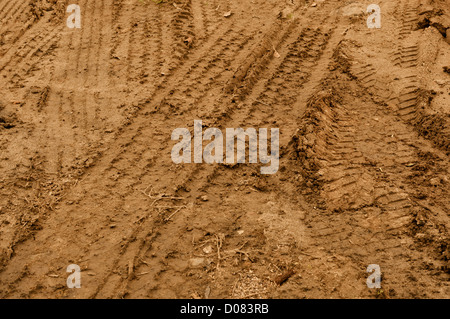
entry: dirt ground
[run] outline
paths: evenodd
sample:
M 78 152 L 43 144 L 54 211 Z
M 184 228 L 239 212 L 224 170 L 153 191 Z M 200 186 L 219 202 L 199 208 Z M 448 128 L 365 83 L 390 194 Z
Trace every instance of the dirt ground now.
M 450 0 L 380 0 L 376 1 L 304 0 L 0 0 L 0 298 L 450 298 L 450 163 Z M 280 128 L 280 166 L 277 174 L 260 174 L 261 164 L 174 164 L 171 158 L 171 132 L 177 128 L 190 128 L 200 118 L 206 128 Z M 367 28 L 367 7 L 374 2 L 381 7 L 381 28 Z M 69 264 L 81 266 L 81 289 L 69 289 L 66 284 Z M 67 5 L 80 5 L 82 28 L 67 28 Z M 381 288 L 367 287 L 368 265 L 379 264 L 382 276 Z

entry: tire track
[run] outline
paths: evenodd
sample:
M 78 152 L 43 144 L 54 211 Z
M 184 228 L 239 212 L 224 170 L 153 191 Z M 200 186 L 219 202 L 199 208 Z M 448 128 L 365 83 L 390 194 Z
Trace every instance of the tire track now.
M 397 113 L 387 113 L 385 101 L 392 95 L 392 90 L 377 103 L 363 98 L 365 93 L 352 94 L 359 99 L 345 98 L 339 92 L 360 92 L 353 86 L 333 85 L 330 79 L 327 86 L 309 101 L 303 125 L 294 140 L 297 150 L 297 155 L 303 166 L 302 171 L 305 186 L 311 188 L 312 193 L 319 192 L 315 204 L 319 208 L 327 211 L 326 220 L 318 215 L 310 218 L 311 236 L 317 240 L 309 252 L 323 251 L 318 256 L 331 256 L 330 261 L 334 260 L 328 268 L 347 268 L 361 269 L 372 263 L 380 264 L 387 279 L 383 284 L 386 297 L 399 296 L 404 297 L 419 296 L 424 297 L 422 290 L 444 293 L 448 287 L 439 287 L 443 277 L 433 279 L 432 274 L 422 265 L 422 261 L 428 259 L 427 254 L 415 249 L 409 231 L 423 207 L 416 202 L 414 188 L 410 188 L 411 171 L 407 168 L 418 161 L 417 150 L 427 151 L 432 148 L 427 142 L 417 137 L 408 125 L 407 116 L 411 114 L 410 109 L 416 107 L 418 88 L 415 75 L 407 75 L 401 82 Z M 353 65 L 351 75 L 357 78 L 360 85 L 379 96 L 377 85 L 381 76 L 374 65 L 345 61 L 350 55 L 338 47 L 336 57 L 342 65 Z M 398 67 L 409 69 L 416 64 L 417 47 L 409 46 L 393 58 Z M 397 291 L 408 278 L 414 278 L 422 288 L 411 292 Z M 414 17 L 414 10 L 410 10 L 401 30 L 400 38 L 406 35 L 405 30 L 409 30 Z M 341 283 L 335 283 L 337 291 L 345 292 L 345 282 L 351 281 L 347 276 L 359 277 L 357 272 L 343 277 Z M 448 225 L 448 217 L 440 213 L 436 219 L 439 224 Z M 433 255 L 433 269 L 440 269 L 442 262 Z M 440 153 L 441 164 L 447 167 L 449 161 Z M 448 210 L 448 203 L 440 202 L 442 211 Z M 360 285 L 360 290 L 354 296 L 365 294 Z M 396 114 L 403 119 L 405 123 L 398 121 Z M 342 297 L 354 295 L 350 291 Z M 384 86 L 384 91 L 390 91 L 389 87 Z M 447 237 L 445 227 L 442 236 Z M 418 141 L 414 146 L 410 141 Z
M 406 126 L 412 110 L 417 110 L 426 98 L 414 67 L 423 48 L 409 38 L 408 29 L 414 25 L 414 9 L 404 14 L 398 51 L 385 57 L 393 62 L 392 78 L 379 73 L 380 64 L 369 59 L 356 59 L 346 54 L 342 21 L 332 21 L 340 2 L 332 1 L 281 12 L 280 18 L 262 22 L 260 12 L 272 12 L 282 5 L 262 2 L 220 3 L 220 9 L 195 0 L 157 5 L 149 2 L 147 13 L 137 3 L 114 1 L 111 7 L 100 1 L 90 4 L 86 29 L 61 39 L 58 46 L 72 50 L 56 50 L 56 64 L 48 64 L 48 76 L 42 76 L 38 87 L 29 89 L 26 108 L 38 100 L 39 119 L 46 123 L 35 131 L 35 138 L 47 134 L 39 143 L 51 164 L 47 171 L 70 175 L 63 167 L 75 158 L 81 161 L 77 184 L 64 190 L 64 202 L 39 223 L 44 228 L 34 233 L 34 238 L 14 247 L 14 255 L 0 275 L 2 297 L 108 297 L 195 298 L 204 294 L 199 290 L 209 286 L 215 297 L 237 296 L 238 276 L 253 268 L 260 277 L 294 264 L 304 277 L 292 277 L 284 288 L 276 288 L 268 295 L 308 292 L 308 296 L 371 297 L 365 286 L 365 269 L 370 262 L 382 264 L 384 296 L 417 297 L 448 295 L 445 259 L 449 204 L 445 197 L 445 178 L 449 160 Z M 192 127 L 192 119 L 202 118 L 205 127 L 282 127 L 280 174 L 261 177 L 257 165 L 174 165 L 170 160 L 170 132 L 177 127 Z M 65 266 L 77 262 L 83 269 L 83 290 L 65 290 Z M 309 188 L 311 201 L 305 226 L 298 207 L 303 205 L 299 192 Z M 278 218 L 266 220 L 271 200 Z M 102 15 L 105 9 L 110 20 L 100 25 L 94 18 Z M 124 127 L 117 128 L 117 119 L 108 122 L 109 117 L 124 118 Z M 204 258 L 199 268 L 192 264 L 192 257 Z M 311 91 L 320 85 L 325 89 L 308 99 Z M 290 227 L 298 229 L 290 239 L 284 234 Z M 204 243 L 212 243 L 212 253 L 204 252 Z M 25 53 L 25 57 L 39 57 L 40 51 Z M 157 54 L 152 63 L 146 63 L 147 55 Z M 20 73 L 33 69 L 23 62 Z M 254 5 L 262 6 L 259 13 L 250 12 Z M 233 14 L 225 19 L 223 11 L 231 10 Z M 192 35 L 192 45 L 182 42 Z M 115 134 L 102 134 L 103 127 Z M 394 81 L 398 70 L 404 75 Z M 434 250 L 427 249 L 431 240 Z M 238 229 L 244 236 L 234 235 Z
M 133 136 L 133 142 L 134 147 L 123 152 L 124 156 L 120 161 L 115 161 L 113 172 L 123 172 L 125 167 L 129 167 L 130 163 L 136 163 L 135 166 L 144 168 L 135 170 L 134 169 L 132 174 L 120 174 L 116 181 L 121 181 L 133 189 L 136 184 L 141 184 L 141 180 L 147 175 L 145 170 L 155 166 L 162 167 L 168 167 L 172 164 L 163 163 L 157 164 L 161 152 L 155 153 L 151 159 L 143 155 L 147 150 L 145 141 L 149 138 L 145 138 L 139 144 L 137 136 Z M 133 268 L 137 268 L 140 262 L 138 258 L 139 250 L 147 246 L 142 243 L 143 237 L 143 233 L 148 235 L 149 223 L 152 224 L 156 221 L 148 215 L 139 220 L 139 224 L 128 241 L 124 241 L 122 245 L 123 249 L 118 257 L 114 262 L 112 269 L 121 269 L 128 267 L 129 263 L 133 263 Z M 122 281 L 115 271 L 111 275 L 104 277 L 102 284 L 99 288 L 91 297 L 102 297 L 106 296 L 103 291 L 115 291 L 114 297 L 123 297 L 126 293 L 126 282 Z M 218 55 L 214 54 L 209 54 L 206 62 L 201 60 L 194 64 L 197 67 L 193 70 L 201 70 L 192 73 L 201 74 L 205 74 L 205 70 L 211 71 L 211 62 L 216 62 L 223 52 L 219 51 Z M 228 52 L 230 56 L 234 57 L 233 50 L 237 50 L 243 47 L 243 43 L 238 43 L 229 47 L 232 52 Z M 238 29 L 234 32 L 227 32 L 222 39 L 233 38 L 235 34 L 242 32 Z M 167 183 L 176 182 L 176 176 L 170 177 L 166 175 L 163 182 Z M 132 201 L 136 202 L 136 195 L 131 193 L 130 198 L 124 202 Z M 182 79 L 187 83 L 191 83 L 193 78 L 185 77 Z M 167 152 L 169 145 L 165 141 L 163 153 Z M 233 43 L 233 40 L 228 41 L 220 40 L 220 42 L 227 43 Z M 212 48 L 222 47 L 217 44 Z M 215 78 L 210 75 L 210 82 Z M 135 241 L 136 235 L 141 240 Z M 206 106 L 206 102 L 201 104 Z M 138 249 L 137 254 L 134 249 Z M 216 72 L 220 72 L 219 68 Z M 182 87 L 182 83 L 178 85 Z M 124 196 L 128 196 L 125 192 Z M 146 134 L 153 134 L 149 132 Z M 139 161 L 142 157 L 144 159 Z M 131 158 L 130 153 L 133 155 Z M 155 139 L 160 140 L 160 138 Z
M 0 9 L 0 14 L 3 12 L 8 5 L 9 4 L 10 4 L 12 3 L 6 0 L 3 0 L 5 1 L 1 1 L 3 2 Z
M 197 107 L 200 103 L 207 107 L 205 100 L 209 100 L 207 96 L 211 86 L 216 83 L 220 83 L 219 77 L 230 76 L 231 72 L 225 72 L 222 70 L 229 70 L 233 61 L 242 59 L 246 53 L 249 38 L 239 39 L 235 38 L 245 30 L 241 27 L 232 27 L 220 38 L 216 41 L 211 50 L 209 55 L 197 61 L 187 73 L 186 76 L 178 86 L 185 88 L 181 90 L 177 89 L 171 91 L 170 96 L 162 101 L 162 106 L 168 115 L 172 113 L 178 114 L 189 113 L 193 108 Z M 256 34 L 255 30 L 252 34 Z
M 170 224 L 161 228 L 160 223 L 165 224 L 164 219 L 161 214 L 167 214 L 166 218 L 177 211 L 177 206 L 172 209 L 169 209 L 165 212 L 160 211 L 156 217 L 151 218 L 147 217 L 143 219 L 142 223 L 139 227 L 143 231 L 139 231 L 132 236 L 132 241 L 126 243 L 127 249 L 121 253 L 120 261 L 115 262 L 114 269 L 121 269 L 122 274 L 131 263 L 132 272 L 128 274 L 128 280 L 134 285 L 132 289 L 124 280 L 120 281 L 116 286 L 114 297 L 119 298 L 125 296 L 131 291 L 137 292 L 137 296 L 142 297 L 156 289 L 157 294 L 158 286 L 154 285 L 155 279 L 150 279 L 154 277 L 167 283 L 177 276 L 172 271 L 165 261 L 159 262 L 168 257 L 163 257 L 173 251 L 177 251 L 177 248 L 172 244 L 165 244 L 167 240 L 166 234 L 170 234 L 179 233 L 180 223 Z M 160 186 L 163 180 L 166 186 L 162 191 L 169 189 L 168 185 L 176 185 L 177 190 L 189 189 L 205 191 L 220 169 L 216 166 L 209 168 L 202 168 L 195 167 L 180 176 L 181 172 L 177 172 L 174 176 L 152 176 L 152 180 L 157 181 Z M 291 56 L 301 46 L 298 39 L 290 49 Z M 151 166 L 166 167 L 168 171 L 173 170 L 172 165 L 161 162 Z M 130 182 L 140 180 L 146 177 L 142 176 L 131 177 L 127 175 L 126 180 Z M 283 66 L 279 72 L 282 73 L 290 74 L 292 73 Z M 143 277 L 138 281 L 134 281 L 136 274 Z M 291 28 L 288 27 L 285 34 L 296 34 L 291 32 Z M 186 194 L 193 199 L 198 192 L 196 190 L 194 194 Z M 166 153 L 170 151 L 169 144 L 167 147 L 162 153 Z M 110 284 L 103 289 L 106 291 L 111 290 Z M 166 273 L 170 269 L 169 274 L 161 277 L 162 272 Z M 105 295 L 99 295 L 95 294 L 94 297 L 105 297 Z M 314 57 L 320 57 L 320 54 L 313 54 Z M 318 39 L 312 37 L 311 43 Z M 151 295 L 157 298 L 161 294 Z M 289 59 L 285 59 L 285 64 L 288 64 Z M 153 229 L 160 228 L 159 232 Z M 300 40 L 306 35 L 302 34 Z M 145 284 L 139 284 L 142 280 Z M 183 286 L 189 283 L 183 282 Z M 150 249 L 154 246 L 159 248 Z M 212 114 L 205 117 L 212 117 Z M 231 121 L 228 118 L 224 121 Z M 147 231 L 151 228 L 154 231 Z M 305 55 L 299 54 L 303 58 Z M 176 289 L 174 285 L 171 289 Z M 155 157 L 154 161 L 159 160 Z M 135 241 L 136 237 L 140 240 Z M 282 91 L 279 95 L 283 95 Z M 158 257 L 154 257 L 155 253 Z M 145 185 L 148 183 L 141 183 Z
M 193 24 L 193 28 L 196 39 L 201 40 L 205 38 L 207 36 L 208 32 L 208 21 L 205 16 L 205 3 L 202 1 L 196 1 L 194 0 L 191 5 L 192 6 Z
M 169 71 L 179 65 L 180 61 L 185 58 L 189 51 L 189 47 L 185 44 L 185 40 L 189 37 L 195 37 L 193 29 L 193 24 L 192 20 L 193 18 L 191 4 L 191 0 L 186 0 L 188 1 L 179 2 L 177 7 L 182 9 L 174 11 L 170 24 L 171 28 L 172 36 L 172 54 L 174 62 L 169 68 Z
M 15 19 L 9 19 L 4 23 L 0 23 L 0 40 L 4 47 L 0 53 L 0 57 L 3 57 L 19 40 L 33 25 L 36 20 L 31 13 L 29 2 L 24 2 L 22 7 L 18 7 L 19 9 L 15 14 Z
M 180 71 L 178 76 L 179 80 L 183 79 L 183 75 L 196 63 L 191 61 L 186 66 L 186 64 L 181 67 Z M 114 153 L 109 155 L 109 160 L 105 157 L 101 159 L 101 162 L 97 164 L 97 167 L 109 167 L 109 165 L 104 165 L 110 162 L 110 160 L 116 157 Z M 122 138 L 118 141 L 124 141 L 129 139 L 136 135 L 133 131 L 138 132 L 142 129 L 136 130 L 128 130 L 128 131 L 122 135 Z M 209 44 L 205 45 L 206 48 L 212 48 L 214 43 L 220 38 L 221 34 L 222 33 L 218 33 L 209 39 Z M 192 54 L 195 60 L 192 61 L 198 61 L 203 55 L 196 54 L 195 50 Z M 139 125 L 134 127 L 137 128 L 141 127 L 145 123 L 147 127 L 146 120 L 143 119 L 139 121 Z M 46 268 L 41 269 L 33 269 L 33 271 L 37 271 L 39 273 L 45 273 L 49 270 Z M 171 91 L 168 89 L 166 89 L 158 94 L 162 97 L 166 95 L 163 91 Z M 222 32 L 225 32 L 227 29 L 224 27 L 228 25 L 228 23 L 221 28 Z M 79 244 L 82 245 L 84 240 L 80 238 Z M 78 218 L 80 214 L 76 213 L 76 214 L 72 216 Z M 114 147 L 114 149 L 122 150 L 119 146 L 118 148 Z M 174 80 L 175 85 L 179 82 Z M 119 145 L 123 142 L 121 142 L 117 145 Z M 101 164 L 102 161 L 105 164 Z M 156 100 L 158 99 L 156 95 Z M 128 142 L 124 144 L 125 146 Z M 129 164 L 126 165 L 129 167 Z
M 419 39 L 421 31 L 418 31 L 419 11 L 422 1 L 409 2 L 404 0 L 400 5 L 400 9 L 397 15 L 399 22 L 393 31 L 397 36 L 397 42 L 395 50 L 390 54 L 382 53 L 376 57 L 378 58 L 384 54 L 386 62 L 392 65 L 392 74 L 387 74 L 384 65 L 372 57 L 356 52 L 357 48 L 353 48 L 351 55 L 356 56 L 357 64 L 351 66 L 351 73 L 372 93 L 377 97 L 379 102 L 386 103 L 393 112 L 400 118 L 414 127 L 424 137 L 433 141 L 436 146 L 448 153 L 449 145 L 446 141 L 450 130 L 448 116 L 432 114 L 431 108 L 432 92 L 426 88 L 431 86 L 423 74 L 428 68 L 424 66 L 432 64 L 436 61 L 436 52 L 424 47 Z M 373 42 L 375 46 L 382 51 L 386 51 L 381 43 Z M 377 65 L 362 61 L 372 60 Z M 385 69 L 381 73 L 379 69 Z M 434 127 L 441 127 L 435 130 Z
M 42 63 L 42 58 L 48 55 L 56 49 L 60 40 L 61 33 L 63 29 L 62 27 L 56 29 L 50 34 L 43 39 L 41 44 L 30 51 L 24 56 L 20 62 L 15 65 L 15 68 L 19 71 L 17 71 L 16 75 L 19 74 L 21 76 L 30 75 L 30 71 L 36 68 L 37 63 Z
M 130 32 L 128 48 L 127 60 L 129 60 L 127 67 L 126 73 L 127 77 L 127 87 L 130 86 L 131 82 L 136 82 L 141 74 L 144 63 L 143 56 L 147 46 L 144 45 L 146 36 L 144 32 L 144 28 L 146 23 L 146 13 L 142 10 L 137 14 L 133 14 L 130 23 Z M 136 45 L 140 43 L 140 46 Z
M 0 12 L 0 21 L 2 21 L 2 23 L 0 29 L 0 34 L 2 34 L 8 30 L 9 30 L 9 26 L 13 23 L 16 22 L 19 17 L 23 16 L 24 11 L 29 7 L 29 1 L 24 0 L 26 1 L 19 2 L 21 1 L 17 1 L 14 3 L 18 6 L 15 7 L 14 13 L 13 11 L 8 20 L 4 24 L 2 20 L 6 19 L 8 13 L 6 13 L 2 16 L 1 10 Z M 9 1 L 9 3 L 13 3 L 13 1 Z
M 417 74 L 417 70 L 422 63 L 419 59 L 422 49 L 418 41 L 410 35 L 418 21 L 417 6 L 402 2 L 402 20 L 398 34 L 399 43 L 396 51 L 390 57 L 393 66 L 391 78 L 379 72 L 380 64 L 360 63 L 371 59 L 365 55 L 355 63 L 342 61 L 342 65 L 351 64 L 351 75 L 357 79 L 359 84 L 373 94 L 372 100 L 377 103 L 370 109 L 365 98 L 360 102 L 339 100 L 339 93 L 347 90 L 335 87 L 336 100 L 321 97 L 311 102 L 310 109 L 318 109 L 320 114 L 310 111 L 311 124 L 318 125 L 316 119 L 320 119 L 315 140 L 310 137 L 309 130 L 302 131 L 298 138 L 304 163 L 303 176 L 312 190 L 320 193 L 324 201 L 317 200 L 314 205 L 328 211 L 326 223 L 317 216 L 311 219 L 312 235 L 317 237 L 317 246 L 307 252 L 322 251 L 319 256 L 329 256 L 336 261 L 327 267 L 332 269 L 349 268 L 348 263 L 355 263 L 353 268 L 360 269 L 371 263 L 380 264 L 383 274 L 383 298 L 429 298 L 448 293 L 448 232 L 449 219 L 444 211 L 448 211 L 448 200 L 440 201 L 436 195 L 431 200 L 437 207 L 432 218 L 428 205 L 423 205 L 419 198 L 432 191 L 430 183 L 417 192 L 417 187 L 423 183 L 417 170 L 424 170 L 431 176 L 439 176 L 448 169 L 448 158 L 416 135 L 408 124 L 415 124 L 428 96 Z M 343 276 L 342 284 L 336 285 L 336 291 L 341 291 L 340 297 L 350 297 L 365 294 L 362 289 L 354 295 L 348 291 L 345 296 L 345 282 L 355 281 Z M 415 168 L 416 163 L 424 163 L 423 154 L 430 154 L 438 163 L 439 168 L 430 168 L 428 163 Z M 402 284 L 413 279 L 420 288 L 403 291 Z M 445 191 L 446 187 L 445 183 L 438 185 L 438 192 Z M 310 147 L 316 148 L 320 154 L 312 155 Z M 423 230 L 424 223 L 431 229 L 430 233 Z M 348 57 L 356 54 L 355 50 L 351 53 L 342 55 Z M 357 257 L 346 258 L 346 254 Z M 351 276 L 361 276 L 356 272 Z
M 185 73 L 194 62 L 191 61 L 186 65 L 183 66 L 179 73 L 178 77 L 181 79 L 183 74 Z M 205 45 L 206 48 L 211 47 L 211 46 L 214 42 L 216 40 L 222 35 L 219 31 L 215 36 L 210 39 L 209 44 L 207 42 Z M 118 140 L 120 146 L 121 141 L 124 141 L 124 139 L 127 140 L 130 135 L 133 131 L 134 130 L 128 130 L 127 134 L 122 134 L 122 138 Z M 198 54 L 194 54 L 194 61 L 200 58 L 204 55 L 202 53 L 201 55 L 197 53 Z M 45 268 L 40 269 L 36 269 L 38 273 L 40 273 L 44 272 L 49 269 Z M 146 121 L 140 121 L 140 123 L 137 127 L 141 126 L 148 123 L 143 123 Z M 226 29 L 227 24 L 226 24 L 221 28 L 223 33 Z M 111 155 L 110 153 L 109 159 L 114 158 L 115 154 L 116 153 L 112 153 Z M 35 294 L 40 292 L 32 291 L 31 292 L 27 294 Z M 106 157 L 102 159 L 102 161 L 106 160 L 105 164 L 109 161 Z M 159 93 L 161 97 L 162 96 L 165 95 L 163 90 L 163 92 Z M 23 278 L 23 280 L 28 280 L 24 278 Z M 174 82 L 177 83 L 177 81 Z M 172 77 L 174 76 L 173 74 Z M 106 167 L 108 166 L 107 164 Z
M 72 149 L 81 144 L 76 139 L 78 134 L 77 125 L 84 122 L 78 120 L 77 111 L 73 108 L 80 102 L 76 97 L 80 82 L 79 75 L 80 61 L 84 35 L 86 28 L 86 23 L 89 19 L 82 19 L 82 29 L 75 29 L 68 31 L 64 31 L 65 35 L 63 42 L 62 48 L 59 52 L 58 60 L 66 64 L 67 68 L 56 68 L 53 64 L 50 81 L 47 87 L 49 87 L 49 93 L 44 107 L 40 108 L 44 110 L 46 143 L 44 147 L 47 160 L 46 165 L 46 169 L 47 173 L 60 178 L 64 173 L 63 168 L 68 168 L 69 163 L 64 162 L 68 154 L 77 154 L 78 150 Z M 82 9 L 83 18 L 87 15 L 87 0 L 79 4 Z M 64 92 L 70 85 L 71 80 L 77 80 L 78 84 L 72 88 L 69 92 Z M 70 121 L 66 122 L 65 113 Z M 77 53 L 72 55 L 72 50 Z M 68 60 L 71 55 L 73 60 Z M 79 37 L 79 41 L 73 38 Z M 57 132 L 65 132 L 62 134 Z
M 314 155 L 315 162 L 312 166 L 317 167 L 316 176 L 320 183 L 320 198 L 325 201 L 319 204 L 328 211 L 326 223 L 320 215 L 311 217 L 311 236 L 317 241 L 309 251 L 318 251 L 317 247 L 326 247 L 323 253 L 349 263 L 355 263 L 355 268 L 373 263 L 380 264 L 387 279 L 383 281 L 384 290 L 393 294 L 410 275 L 416 278 L 420 287 L 429 287 L 430 281 L 434 287 L 439 287 L 439 282 L 422 266 L 421 261 L 427 259 L 426 254 L 415 250 L 413 246 L 408 245 L 412 239 L 408 236 L 409 228 L 413 224 L 418 207 L 413 198 L 414 192 L 406 185 L 410 172 L 404 168 L 417 161 L 416 146 L 409 145 L 411 140 L 419 140 L 406 124 L 399 122 L 391 115 L 385 113 L 381 107 L 371 103 L 363 102 L 338 101 L 338 92 L 333 90 L 330 95 L 326 94 L 310 101 L 308 118 L 322 118 L 317 130 L 323 130 L 314 146 L 318 153 Z M 304 139 L 299 144 L 302 153 L 309 147 L 302 134 L 298 139 Z M 419 289 L 401 297 L 410 297 L 415 294 L 420 295 Z M 445 287 L 440 287 L 438 291 L 445 292 Z M 419 145 L 428 145 L 422 139 Z M 347 278 L 337 285 L 344 285 Z M 311 110 L 319 110 L 320 115 Z M 411 258 L 418 261 L 410 262 Z M 342 267 L 342 262 L 336 265 Z
M 44 46 L 50 41 L 56 42 L 55 35 L 62 29 L 54 29 L 46 28 L 42 25 L 47 25 L 49 21 L 41 20 L 28 32 L 30 35 L 23 38 L 22 36 L 22 41 L 15 43 L 10 49 L 0 60 L 0 74 L 4 72 L 7 66 L 11 67 L 5 71 L 11 72 L 12 70 L 11 65 L 15 65 L 23 61 L 30 54 L 38 50 L 43 46 Z M 38 30 L 43 28 L 47 31 L 42 32 Z
M 3 6 L 0 12 L 0 20 L 2 20 L 6 18 L 11 11 L 16 5 L 16 10 L 18 6 L 19 8 L 20 2 L 21 1 L 16 2 L 12 1 L 9 1 Z M 12 15 L 8 17 L 13 17 L 13 15 Z M 11 6 L 8 6 L 9 5 Z

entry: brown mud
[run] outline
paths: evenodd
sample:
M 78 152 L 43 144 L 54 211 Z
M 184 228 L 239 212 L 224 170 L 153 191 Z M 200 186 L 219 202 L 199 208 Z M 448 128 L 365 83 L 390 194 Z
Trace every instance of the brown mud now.
M 0 298 L 450 298 L 449 180 L 450 166 L 450 2 L 446 0 L 417 0 L 381 1 L 382 28 L 368 29 L 366 9 L 373 1 L 166 0 L 0 0 Z M 274 175 L 261 175 L 260 164 L 174 164 L 171 159 L 173 129 L 187 127 L 192 131 L 195 119 L 202 119 L 204 127 L 233 128 L 280 128 L 280 170 Z M 82 29 L 67 29 L 67 5 L 75 3 L 82 8 Z M 72 263 L 82 267 L 82 289 L 67 289 L 67 268 Z M 382 274 L 381 289 L 369 289 L 366 284 L 369 264 L 379 264 Z

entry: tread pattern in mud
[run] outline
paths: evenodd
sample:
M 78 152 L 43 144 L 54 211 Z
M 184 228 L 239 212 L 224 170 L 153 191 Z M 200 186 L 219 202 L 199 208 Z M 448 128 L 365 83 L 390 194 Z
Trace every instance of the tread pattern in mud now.
M 0 275 L 0 297 L 81 297 L 75 291 L 65 292 L 54 275 L 70 260 L 80 261 L 86 272 L 82 297 L 191 298 L 200 288 L 211 284 L 218 297 L 235 296 L 230 270 L 245 259 L 249 269 L 262 260 L 277 267 L 291 263 L 306 273 L 312 272 L 318 294 L 324 278 L 334 283 L 336 291 L 343 292 L 348 281 L 360 286 L 347 295 L 367 296 L 364 268 L 370 263 L 381 263 L 389 296 L 427 296 L 449 289 L 444 280 L 448 263 L 447 223 L 444 175 L 449 160 L 411 129 L 419 118 L 423 136 L 428 137 L 424 127 L 443 127 L 440 140 L 446 140 L 446 122 L 438 116 L 419 116 L 429 97 L 416 73 L 424 48 L 411 36 L 417 23 L 417 8 L 404 0 L 399 13 L 398 44 L 388 56 L 395 71 L 402 70 L 395 85 L 380 76 L 378 62 L 359 58 L 356 64 L 351 54 L 337 62 L 332 60 L 346 30 L 337 14 L 341 1 L 325 1 L 316 8 L 302 2 L 283 3 L 181 0 L 157 4 L 152 1 L 80 0 L 85 13 L 81 31 L 55 28 L 56 15 L 28 5 L 37 1 L 0 2 L 0 18 L 11 14 L 15 18 L 0 27 L 1 32 L 24 20 L 25 28 L 5 36 L 4 43 L 16 43 L 0 57 L 0 76 L 5 77 L 13 97 L 30 116 L 29 136 L 36 146 L 22 149 L 23 158 L 36 151 L 18 191 L 32 194 L 37 179 L 35 165 L 50 184 L 42 184 L 37 192 L 46 203 L 27 202 L 34 216 L 18 215 L 11 203 L 7 207 L 30 233 L 13 233 Z M 203 118 L 205 127 L 283 126 L 281 176 L 261 178 L 250 165 L 175 166 L 170 160 L 170 132 L 177 127 L 192 127 L 192 119 Z M 306 189 L 311 207 L 306 218 L 290 214 L 302 227 L 307 225 L 304 246 L 291 247 L 288 255 L 273 250 L 256 207 L 266 216 L 266 202 L 275 199 L 297 208 Z M 195 241 L 207 238 L 220 248 L 218 253 L 205 268 L 191 267 L 191 258 L 203 253 Z M 235 240 L 239 247 L 254 248 L 256 252 L 239 252 L 236 265 L 226 264 L 219 254 L 222 241 Z M 251 215 L 251 229 L 245 229 L 242 239 L 234 239 L 234 231 Z M 250 11 L 256 4 L 270 17 L 266 22 Z M 308 262 L 294 263 L 300 250 L 305 250 Z M 417 282 L 417 290 L 401 289 L 403 282 Z M 226 204 L 228 194 L 244 200 Z M 267 276 L 267 263 L 259 269 L 259 276 Z M 284 210 L 280 207 L 279 220 L 287 221 Z M 223 283 L 219 269 L 229 277 Z M 313 86 L 322 88 L 311 96 Z M 294 246 L 296 240 L 281 238 Z M 272 14 L 282 9 L 290 14 Z M 31 265 L 27 260 L 30 254 L 35 258 Z M 429 195 L 433 186 L 436 195 Z
M 407 262 L 410 257 L 417 254 L 415 250 L 408 251 L 406 246 L 402 244 L 410 240 L 408 236 L 409 230 L 415 221 L 415 215 L 424 209 L 417 204 L 407 182 L 412 172 L 405 167 L 410 167 L 418 161 L 416 147 L 410 145 L 410 141 L 418 139 L 415 133 L 380 107 L 373 103 L 355 103 L 339 101 L 339 91 L 334 89 L 329 93 L 321 93 L 310 101 L 309 107 L 311 111 L 306 113 L 305 128 L 315 125 L 315 133 L 305 130 L 296 139 L 298 156 L 306 162 L 303 166 L 312 168 L 313 174 L 305 174 L 306 179 L 313 182 L 317 181 L 319 205 L 327 211 L 327 222 L 323 222 L 320 216 L 311 217 L 311 236 L 317 239 L 318 245 L 326 247 L 329 254 L 344 255 L 349 256 L 348 251 L 353 251 L 353 263 L 379 263 L 391 273 L 398 273 L 399 279 L 411 273 L 408 269 L 394 269 L 403 263 L 399 260 Z M 423 272 L 420 263 L 413 264 L 413 272 Z M 443 269 L 444 258 L 442 262 L 434 265 L 435 269 Z M 395 282 L 398 278 L 390 278 L 389 284 Z M 332 225 L 346 225 L 338 229 Z M 444 209 L 449 204 L 442 203 Z
M 394 49 L 390 56 L 390 61 L 396 76 L 389 77 L 381 76 L 379 70 L 380 65 L 364 62 L 373 59 L 366 56 L 357 59 L 358 63 L 352 65 L 350 69 L 352 74 L 374 95 L 381 98 L 379 102 L 390 104 L 393 110 L 402 120 L 413 125 L 422 136 L 433 141 L 436 145 L 448 154 L 448 134 L 449 130 L 448 115 L 444 114 L 434 114 L 429 111 L 433 93 L 426 89 L 428 85 L 423 78 L 419 78 L 418 69 L 425 63 L 433 63 L 436 57 L 423 46 L 413 33 L 417 31 L 419 19 L 419 1 L 411 3 L 406 1 L 401 3 L 401 10 L 397 15 L 399 22 L 399 27 L 397 31 L 397 41 Z

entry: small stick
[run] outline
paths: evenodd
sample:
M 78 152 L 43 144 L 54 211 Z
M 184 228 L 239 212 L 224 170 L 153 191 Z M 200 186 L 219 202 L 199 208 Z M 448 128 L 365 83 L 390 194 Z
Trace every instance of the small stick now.
M 193 243 L 196 248 L 199 248 L 207 244 L 208 243 L 212 242 L 211 241 L 210 239 L 207 240 L 203 242 L 195 243 Z
M 183 208 L 187 207 L 186 206 L 182 206 L 180 207 L 173 213 L 167 218 L 165 220 L 166 222 L 170 220 L 173 216 Z
M 227 254 L 231 253 L 233 254 L 241 250 L 248 242 L 248 241 L 244 242 L 240 247 L 234 249 L 228 250 L 223 253 Z
M 221 260 L 220 249 L 222 246 L 222 239 L 217 235 L 215 235 L 216 239 L 216 243 L 217 249 L 218 260 L 216 269 L 219 269 L 220 261 Z
M 148 262 L 144 261 L 143 259 L 139 257 L 139 260 L 143 263 L 148 266 L 149 265 Z
M 253 261 L 249 255 L 249 253 L 244 251 L 238 250 L 237 249 L 236 253 L 244 254 L 253 264 Z
M 281 286 L 284 282 L 288 280 L 289 278 L 295 274 L 295 271 L 291 269 L 284 272 L 284 273 L 276 277 L 274 280 L 275 283 Z

